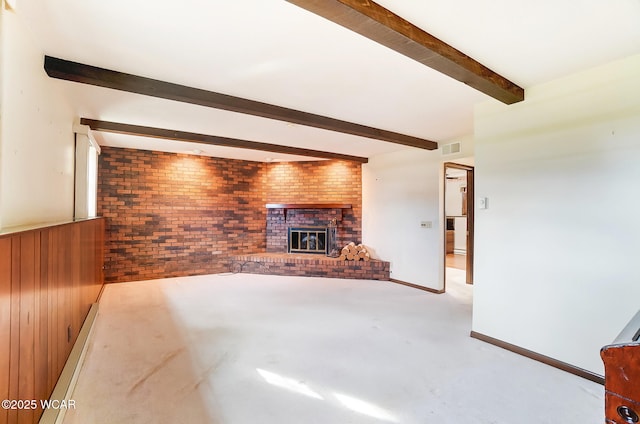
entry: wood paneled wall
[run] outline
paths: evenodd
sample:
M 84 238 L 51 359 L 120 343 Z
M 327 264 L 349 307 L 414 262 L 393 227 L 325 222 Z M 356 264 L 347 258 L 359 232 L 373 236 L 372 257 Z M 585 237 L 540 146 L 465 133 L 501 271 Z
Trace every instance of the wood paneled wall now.
M 39 401 L 49 398 L 67 359 L 90 307 L 98 298 L 103 281 L 104 219 L 94 219 L 9 234 L 0 235 L 0 400 L 38 401 L 38 409 L 0 409 L 0 423 L 37 423 L 42 412 Z

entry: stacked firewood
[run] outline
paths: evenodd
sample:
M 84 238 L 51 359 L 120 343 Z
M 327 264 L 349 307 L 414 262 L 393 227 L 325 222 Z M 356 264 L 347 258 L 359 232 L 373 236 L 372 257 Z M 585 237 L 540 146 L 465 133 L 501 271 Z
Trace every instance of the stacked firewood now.
M 341 251 L 340 260 L 357 261 L 361 260 L 366 261 L 370 261 L 370 254 L 367 250 L 365 246 L 361 244 L 356 245 L 353 241 L 344 247 Z

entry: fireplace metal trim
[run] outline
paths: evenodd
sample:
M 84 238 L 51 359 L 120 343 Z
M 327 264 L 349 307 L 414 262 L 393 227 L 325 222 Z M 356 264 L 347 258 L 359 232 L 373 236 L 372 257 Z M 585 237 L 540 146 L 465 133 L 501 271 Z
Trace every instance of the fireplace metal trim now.
M 288 253 L 320 254 L 327 255 L 327 227 L 290 227 L 288 230 L 287 245 L 288 243 Z

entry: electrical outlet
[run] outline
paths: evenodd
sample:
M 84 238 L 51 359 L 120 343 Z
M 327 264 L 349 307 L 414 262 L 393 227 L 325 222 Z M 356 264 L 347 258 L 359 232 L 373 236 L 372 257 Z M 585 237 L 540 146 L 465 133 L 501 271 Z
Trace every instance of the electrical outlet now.
M 432 228 L 432 221 L 422 221 L 420 224 L 421 228 Z

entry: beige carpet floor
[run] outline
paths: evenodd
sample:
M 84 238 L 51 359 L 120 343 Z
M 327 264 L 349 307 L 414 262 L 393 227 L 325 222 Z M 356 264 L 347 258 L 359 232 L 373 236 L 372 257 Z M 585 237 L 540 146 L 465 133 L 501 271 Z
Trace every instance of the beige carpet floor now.
M 603 422 L 603 387 L 469 337 L 473 288 L 462 283 L 463 271 L 449 270 L 448 293 L 437 295 L 388 282 L 237 274 L 202 276 L 110 285 L 105 289 L 84 364 L 72 396 L 78 408 L 67 413 L 65 424 L 108 423 L 342 424 L 346 423 L 467 424 L 582 424 Z

